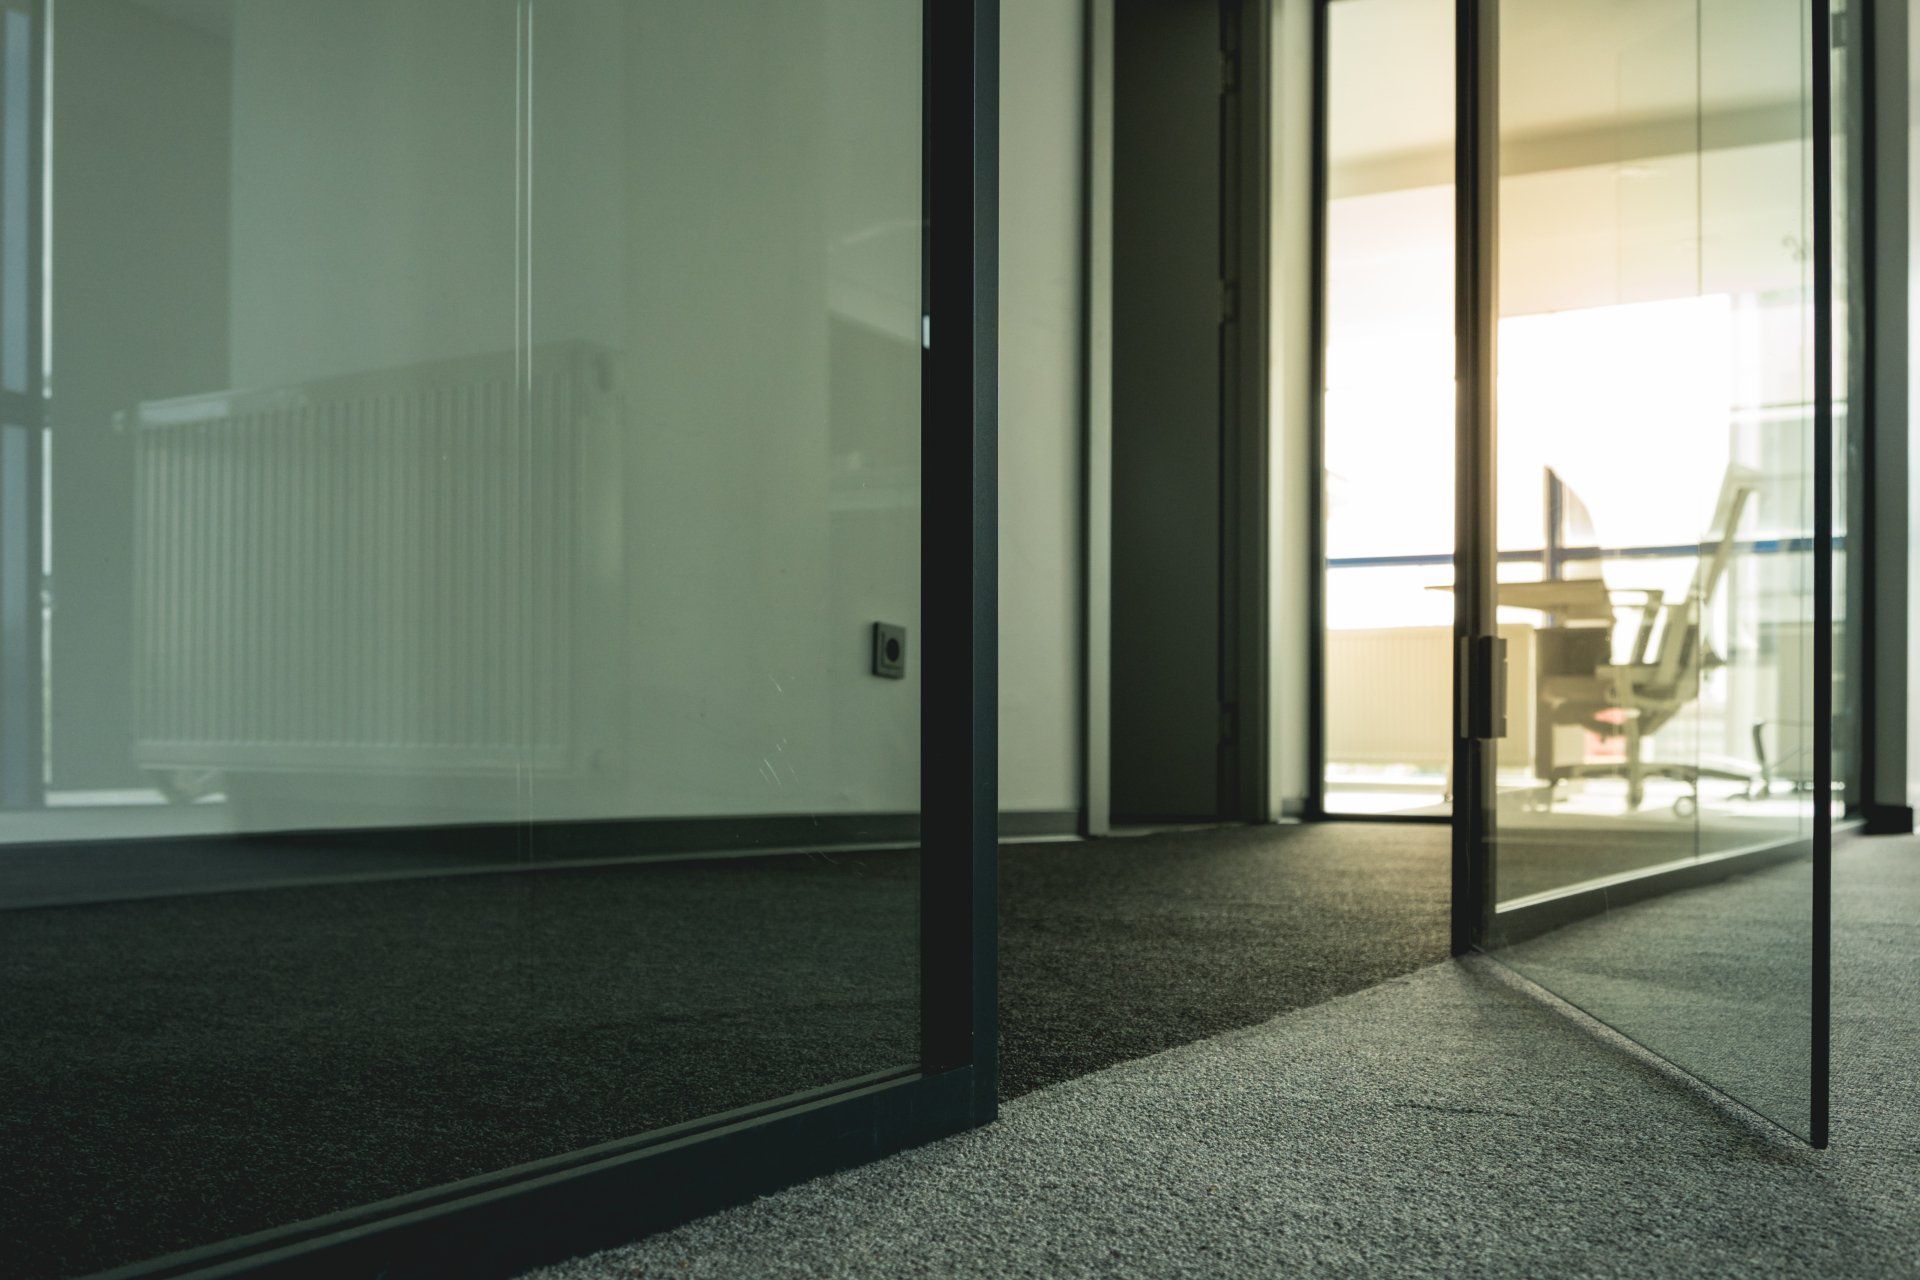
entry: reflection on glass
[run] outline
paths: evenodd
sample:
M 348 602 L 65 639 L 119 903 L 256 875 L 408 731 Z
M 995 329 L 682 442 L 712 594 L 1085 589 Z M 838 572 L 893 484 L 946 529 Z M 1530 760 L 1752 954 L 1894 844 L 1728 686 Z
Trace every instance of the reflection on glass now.
M 1661 0 L 1627 9 L 1601 0 L 1507 0 L 1502 4 L 1498 509 L 1501 626 L 1521 637 L 1509 679 L 1524 682 L 1532 708 L 1525 759 L 1500 761 L 1495 870 L 1504 958 L 1554 991 L 1789 1127 L 1808 1131 L 1811 987 L 1807 850 L 1813 827 L 1813 354 L 1805 6 L 1796 0 Z M 1691 867 L 1702 886 L 1646 898 L 1652 876 Z M 1768 850 L 1803 857 L 1766 865 L 1733 857 Z
M 919 622 L 920 50 L 919 7 L 872 0 L 684 5 L 593 0 L 90 0 L 58 7 L 58 39 L 44 41 L 45 4 L 0 8 L 0 966 L 9 1006 L 0 1041 L 0 1250 L 10 1276 L 80 1275 L 912 1065 L 917 1055 L 918 681 L 871 674 L 872 624 Z M 808 852 L 854 838 L 866 852 Z
M 1328 7 L 1324 447 L 1325 548 L 1324 807 L 1336 813 L 1449 812 L 1448 777 L 1452 736 L 1453 496 L 1453 78 L 1450 58 L 1454 6 L 1447 0 L 1344 0 Z

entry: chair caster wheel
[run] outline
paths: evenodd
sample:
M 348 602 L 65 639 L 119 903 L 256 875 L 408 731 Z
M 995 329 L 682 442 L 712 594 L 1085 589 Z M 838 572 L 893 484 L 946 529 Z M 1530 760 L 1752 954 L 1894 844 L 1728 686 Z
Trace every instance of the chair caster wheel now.
M 1676 799 L 1672 807 L 1674 813 L 1677 818 L 1685 819 L 1694 816 L 1698 808 L 1697 798 L 1689 795 Z

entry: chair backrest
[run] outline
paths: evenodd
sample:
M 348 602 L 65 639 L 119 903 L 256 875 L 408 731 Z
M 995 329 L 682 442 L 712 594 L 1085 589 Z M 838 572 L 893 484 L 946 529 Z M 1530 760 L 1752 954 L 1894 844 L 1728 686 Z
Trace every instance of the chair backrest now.
M 1584 502 L 1552 467 L 1545 469 L 1547 525 L 1547 577 L 1561 580 L 1604 579 L 1599 540 L 1589 511 Z
M 1701 549 L 1685 600 L 1669 607 L 1653 664 L 1653 685 L 1667 690 L 1698 673 L 1702 650 L 1700 636 L 1705 610 L 1717 592 L 1738 545 L 1738 530 L 1747 504 L 1758 491 L 1761 477 L 1754 469 L 1731 463 L 1724 476 L 1711 523 L 1701 542 Z

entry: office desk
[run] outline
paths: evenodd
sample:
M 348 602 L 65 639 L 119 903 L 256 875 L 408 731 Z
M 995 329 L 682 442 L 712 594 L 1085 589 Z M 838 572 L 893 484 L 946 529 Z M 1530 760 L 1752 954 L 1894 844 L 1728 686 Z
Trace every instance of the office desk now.
M 1603 622 L 1611 624 L 1614 618 L 1614 603 L 1604 582 L 1597 578 L 1507 582 L 1497 583 L 1496 604 L 1502 607 L 1522 608 L 1556 615 L 1563 622 Z M 1452 592 L 1451 583 L 1427 587 L 1433 591 Z

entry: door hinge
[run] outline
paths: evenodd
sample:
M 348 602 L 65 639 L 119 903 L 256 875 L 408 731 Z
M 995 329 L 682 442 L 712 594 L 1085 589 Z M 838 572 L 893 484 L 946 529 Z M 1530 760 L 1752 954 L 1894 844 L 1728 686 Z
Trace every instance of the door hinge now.
M 1235 704 L 1220 704 L 1219 713 L 1219 739 L 1222 744 L 1231 744 L 1237 741 L 1237 709 Z
M 1458 642 L 1456 680 L 1458 736 L 1466 739 L 1487 740 L 1505 738 L 1507 731 L 1506 706 L 1507 659 L 1505 638 L 1497 636 L 1464 637 Z
M 1222 50 L 1220 57 L 1220 91 L 1223 95 L 1232 94 L 1239 89 L 1239 56 L 1237 50 Z
M 1830 26 L 1831 48 L 1836 49 L 1843 49 L 1848 46 L 1850 38 L 1849 12 L 1844 9 L 1830 13 Z
M 1222 322 L 1231 322 L 1237 320 L 1239 307 L 1238 288 L 1238 281 L 1222 280 L 1220 284 L 1220 318 Z

